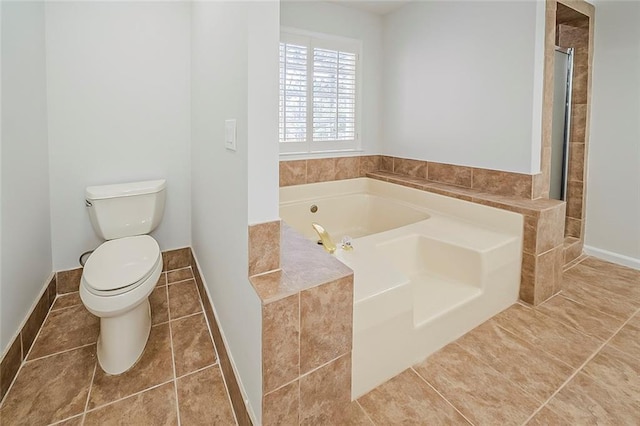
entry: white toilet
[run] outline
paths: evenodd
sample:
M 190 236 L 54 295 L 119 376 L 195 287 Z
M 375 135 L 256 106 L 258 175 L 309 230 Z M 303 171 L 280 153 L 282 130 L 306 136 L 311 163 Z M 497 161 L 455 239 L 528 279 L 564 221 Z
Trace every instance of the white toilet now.
M 80 287 L 80 296 L 85 307 L 93 314 L 100 318 L 100 333 L 97 345 L 97 356 L 100 365 L 105 372 L 113 375 L 123 373 L 134 365 L 144 350 L 151 328 L 150 305 L 148 299 L 158 280 L 163 267 L 162 255 L 157 242 L 147 234 L 157 227 L 164 213 L 166 180 L 155 180 L 142 182 L 86 187 L 86 201 L 91 222 L 97 234 L 106 240 L 90 256 L 84 266 Z

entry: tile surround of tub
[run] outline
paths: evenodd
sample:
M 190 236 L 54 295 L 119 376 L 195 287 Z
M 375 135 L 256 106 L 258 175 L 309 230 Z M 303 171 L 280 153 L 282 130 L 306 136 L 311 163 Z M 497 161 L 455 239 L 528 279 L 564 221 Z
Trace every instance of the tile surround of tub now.
M 280 220 L 251 225 L 250 224 L 248 232 L 248 276 L 251 276 L 276 270 L 280 268 Z
M 542 192 L 541 188 L 534 191 L 534 175 L 528 175 L 517 173 L 478 168 L 381 155 L 337 157 L 319 159 L 280 161 L 280 187 L 363 177 L 370 173 L 380 171 L 401 175 L 431 182 L 457 186 L 495 194 L 533 199 L 536 192 Z
M 275 424 L 296 419 L 302 424 L 314 424 L 329 419 L 337 419 L 350 403 L 351 382 L 350 378 L 353 302 L 353 272 L 318 246 L 305 238 L 287 225 L 282 223 L 281 236 L 281 269 L 249 278 L 262 302 L 262 351 L 263 397 L 262 401 L 263 425 Z

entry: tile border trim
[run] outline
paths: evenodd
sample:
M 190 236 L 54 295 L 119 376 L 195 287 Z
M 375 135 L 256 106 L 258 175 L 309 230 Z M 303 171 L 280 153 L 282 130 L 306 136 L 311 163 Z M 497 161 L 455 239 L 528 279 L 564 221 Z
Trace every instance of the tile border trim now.
M 31 348 L 39 331 L 48 315 L 57 295 L 56 290 L 56 273 L 51 273 L 28 313 L 28 314 L 19 327 L 19 331 L 7 347 L 0 360 L 0 403 L 2 403 L 20 368 L 26 360 L 26 356 Z

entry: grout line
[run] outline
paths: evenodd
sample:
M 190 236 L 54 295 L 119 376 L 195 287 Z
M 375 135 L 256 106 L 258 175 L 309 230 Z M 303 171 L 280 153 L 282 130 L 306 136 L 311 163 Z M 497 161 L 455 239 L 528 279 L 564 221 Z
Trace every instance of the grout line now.
M 189 314 L 175 318 L 169 319 L 169 320 L 164 322 L 164 323 L 177 321 L 191 317 L 192 317 L 196 316 L 200 314 L 204 314 L 204 311 L 200 311 L 198 312 L 197 312 Z
M 155 389 L 167 384 L 173 382 L 173 379 L 171 379 L 166 381 L 149 387 L 131 394 L 117 399 L 100 405 L 88 410 L 84 413 L 85 415 L 90 412 L 96 411 L 108 406 L 125 400 L 130 398 Z
M 526 424 L 552 400 L 562 389 L 566 387 L 569 382 L 582 371 L 587 364 L 601 352 L 604 348 L 620 331 L 640 310 L 639 308 L 634 314 L 630 317 L 607 339 L 577 368 L 553 394 L 528 418 L 526 420 L 523 424 L 524 426 Z M 594 379 L 596 382 L 600 383 L 599 381 Z
M 354 401 L 362 411 L 370 422 L 371 422 L 372 425 L 376 426 L 376 424 L 371 417 L 367 411 L 362 406 L 357 399 Z
M 169 284 L 168 279 L 166 285 L 169 286 L 177 284 L 182 284 L 188 281 L 194 281 L 195 283 L 195 277 L 190 277 L 192 278 L 187 278 L 182 280 L 170 282 Z
M 214 367 L 219 364 L 218 362 L 214 362 L 203 367 L 201 367 L 197 369 L 176 377 L 176 380 L 178 380 L 186 377 L 203 371 L 210 368 Z
M 96 352 L 96 357 L 93 374 L 91 380 L 84 409 L 83 413 L 82 414 L 82 420 L 81 424 L 84 424 L 86 415 L 87 412 L 90 399 L 91 392 L 93 387 L 93 384 L 97 370 L 98 366 L 97 351 Z
M 73 305 L 67 306 L 61 308 L 53 309 L 52 310 L 51 312 L 60 312 L 83 305 L 82 302 L 81 303 Z M 55 300 L 54 303 L 55 305 Z M 53 307 L 53 305 L 51 306 Z
M 539 351 L 553 359 L 572 369 L 576 369 L 577 368 L 555 355 L 545 350 L 538 345 L 530 341 L 523 336 L 520 335 L 514 331 L 508 329 L 504 327 L 500 324 L 496 324 L 496 326 L 505 332 L 524 342 L 528 345 L 535 347 L 535 349 Z M 593 337 L 582 332 L 578 330 L 575 330 L 582 334 L 589 337 Z M 596 338 L 595 338 L 597 340 L 601 340 Z
M 413 367 L 410 367 L 410 368 L 414 374 L 415 374 L 431 388 L 447 403 L 466 420 L 469 424 L 473 426 L 474 424 L 471 420 L 466 417 L 455 405 L 451 402 L 433 385 L 418 373 Z
M 602 311 L 599 309 L 595 307 L 587 305 L 584 301 L 578 300 L 576 300 L 580 298 L 573 298 L 570 296 L 568 296 L 565 294 L 558 295 L 563 298 L 573 302 L 586 308 L 597 312 L 619 321 L 620 319 L 616 317 L 609 313 Z M 614 293 L 613 294 L 617 296 L 619 296 L 618 294 Z M 608 291 L 609 293 L 613 293 L 612 292 Z
M 41 356 L 41 357 L 23 361 L 26 363 L 30 363 L 48 358 L 65 353 L 97 344 L 97 341 L 91 343 L 85 344 L 53 353 Z
M 60 425 L 70 420 L 76 419 L 79 418 L 81 419 L 81 423 L 79 424 L 83 424 L 84 420 L 84 413 L 80 413 L 82 414 L 78 414 L 71 417 L 68 417 L 50 424 L 47 426 L 51 426 Z
M 179 405 L 179 401 L 177 388 L 176 371 L 176 363 L 174 350 L 173 339 L 173 334 L 171 325 L 169 322 L 168 326 L 170 337 L 170 345 L 172 361 L 173 380 L 174 388 L 174 393 L 176 404 L 176 411 L 178 423 L 178 426 L 182 425 L 181 424 Z M 168 284 L 166 287 L 167 297 L 167 302 L 169 297 L 168 290 Z

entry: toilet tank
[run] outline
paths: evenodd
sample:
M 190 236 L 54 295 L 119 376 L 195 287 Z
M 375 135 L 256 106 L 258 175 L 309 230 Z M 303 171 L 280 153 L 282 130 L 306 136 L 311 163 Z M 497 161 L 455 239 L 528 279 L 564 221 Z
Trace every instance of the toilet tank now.
M 147 234 L 154 230 L 159 224 L 163 216 L 165 203 L 166 182 L 164 179 L 129 183 L 86 187 L 85 193 L 86 203 L 93 228 L 99 236 L 107 240 L 131 236 Z

